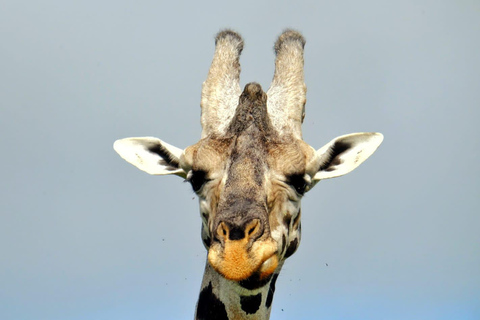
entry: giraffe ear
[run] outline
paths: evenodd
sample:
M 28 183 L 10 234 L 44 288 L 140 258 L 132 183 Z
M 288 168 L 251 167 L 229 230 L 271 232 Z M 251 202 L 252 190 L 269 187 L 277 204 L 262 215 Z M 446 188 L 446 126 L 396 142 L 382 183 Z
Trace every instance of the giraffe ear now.
M 316 151 L 317 160 L 320 165 L 318 170 L 313 179 L 315 181 L 342 176 L 352 171 L 373 154 L 382 142 L 383 140 L 383 135 L 379 133 L 375 133 L 355 133 L 342 136 L 336 138 L 320 149 Z
M 186 173 L 180 166 L 180 158 L 183 154 L 183 150 L 168 144 L 157 138 L 151 137 L 137 137 L 135 138 L 126 138 L 115 141 L 113 148 L 123 159 L 141 170 L 153 175 L 163 175 L 174 174 L 186 178 Z

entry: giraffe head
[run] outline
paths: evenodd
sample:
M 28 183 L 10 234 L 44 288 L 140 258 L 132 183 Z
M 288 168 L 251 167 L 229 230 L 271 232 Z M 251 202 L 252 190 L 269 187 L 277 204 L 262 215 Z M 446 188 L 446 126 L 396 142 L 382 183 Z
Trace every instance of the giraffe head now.
M 300 200 L 320 180 L 343 175 L 355 169 L 375 151 L 384 138 L 380 133 L 357 133 L 338 137 L 317 151 L 302 140 L 301 127 L 305 113 L 306 91 L 303 72 L 303 52 L 305 40 L 297 31 L 287 30 L 280 36 L 275 44 L 275 74 L 270 88 L 266 94 L 258 83 L 248 83 L 242 91 L 239 84 L 240 67 L 239 59 L 243 46 L 242 37 L 227 29 L 216 36 L 216 48 L 212 64 L 202 90 L 201 106 L 202 140 L 183 150 L 170 145 L 159 139 L 150 137 L 121 139 L 115 142 L 114 147 L 121 157 L 142 170 L 154 175 L 174 174 L 187 179 L 198 196 L 202 221 L 202 240 L 208 251 L 208 263 L 224 278 L 246 285 L 253 283 L 266 283 L 274 273 L 278 273 L 284 261 L 296 251 L 300 241 Z

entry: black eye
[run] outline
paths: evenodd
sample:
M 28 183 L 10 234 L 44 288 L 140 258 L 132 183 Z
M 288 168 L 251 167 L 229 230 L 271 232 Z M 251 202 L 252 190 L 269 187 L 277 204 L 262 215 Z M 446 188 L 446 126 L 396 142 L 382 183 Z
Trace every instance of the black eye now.
M 194 191 L 194 192 L 198 192 L 200 190 L 207 180 L 206 177 L 206 172 L 199 170 L 197 171 L 192 171 L 191 175 L 192 176 L 188 179 L 191 184 Z
M 303 174 L 293 174 L 295 175 L 290 175 L 287 182 L 295 189 L 298 194 L 303 195 L 305 192 L 307 186 L 307 182 L 305 181 L 304 176 Z

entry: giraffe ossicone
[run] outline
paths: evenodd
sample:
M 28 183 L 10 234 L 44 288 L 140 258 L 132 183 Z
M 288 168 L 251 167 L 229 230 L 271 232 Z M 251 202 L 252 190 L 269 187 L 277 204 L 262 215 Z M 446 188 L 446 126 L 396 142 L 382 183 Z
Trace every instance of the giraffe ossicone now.
M 353 170 L 374 153 L 384 139 L 380 133 L 369 132 L 349 134 L 335 138 L 317 151 L 302 140 L 301 125 L 305 116 L 306 88 L 304 81 L 304 38 L 298 31 L 287 30 L 280 35 L 274 46 L 276 56 L 274 78 L 266 94 L 258 83 L 248 83 L 242 91 L 239 84 L 240 70 L 239 58 L 243 48 L 243 38 L 229 29 L 217 34 L 215 41 L 216 47 L 212 63 L 202 88 L 201 105 L 202 135 L 198 142 L 184 149 L 180 149 L 154 137 L 127 138 L 115 141 L 114 148 L 121 157 L 141 170 L 154 175 L 174 174 L 187 179 L 198 197 L 202 222 L 202 240 L 208 252 L 203 281 L 195 315 L 196 320 L 217 319 L 269 319 L 276 281 L 285 260 L 295 252 L 300 242 L 301 199 L 318 181 L 343 175 Z

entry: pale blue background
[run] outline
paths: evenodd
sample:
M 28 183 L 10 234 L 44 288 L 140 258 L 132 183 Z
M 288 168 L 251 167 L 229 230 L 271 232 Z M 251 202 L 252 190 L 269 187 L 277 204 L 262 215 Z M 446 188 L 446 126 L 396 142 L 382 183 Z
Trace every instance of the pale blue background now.
M 182 148 L 194 143 L 199 137 L 200 90 L 212 57 L 215 33 L 228 26 L 242 33 L 246 43 L 242 60 L 242 85 L 257 80 L 267 90 L 273 73 L 273 41 L 286 26 L 301 30 L 306 38 L 307 116 L 304 125 L 304 139 L 318 149 L 336 135 L 359 131 L 379 131 L 385 135 L 385 142 L 374 156 L 349 176 L 319 183 L 303 201 L 303 240 L 298 252 L 288 260 L 279 279 L 271 319 L 480 319 L 480 128 L 480 1 L 217 1 L 1 1 L 0 6 L 0 320 L 159 319 L 192 319 L 203 271 L 205 252 L 200 239 L 200 220 L 196 200 L 190 186 L 177 177 L 151 177 L 122 161 L 112 150 L 113 140 L 123 137 L 153 135 Z

